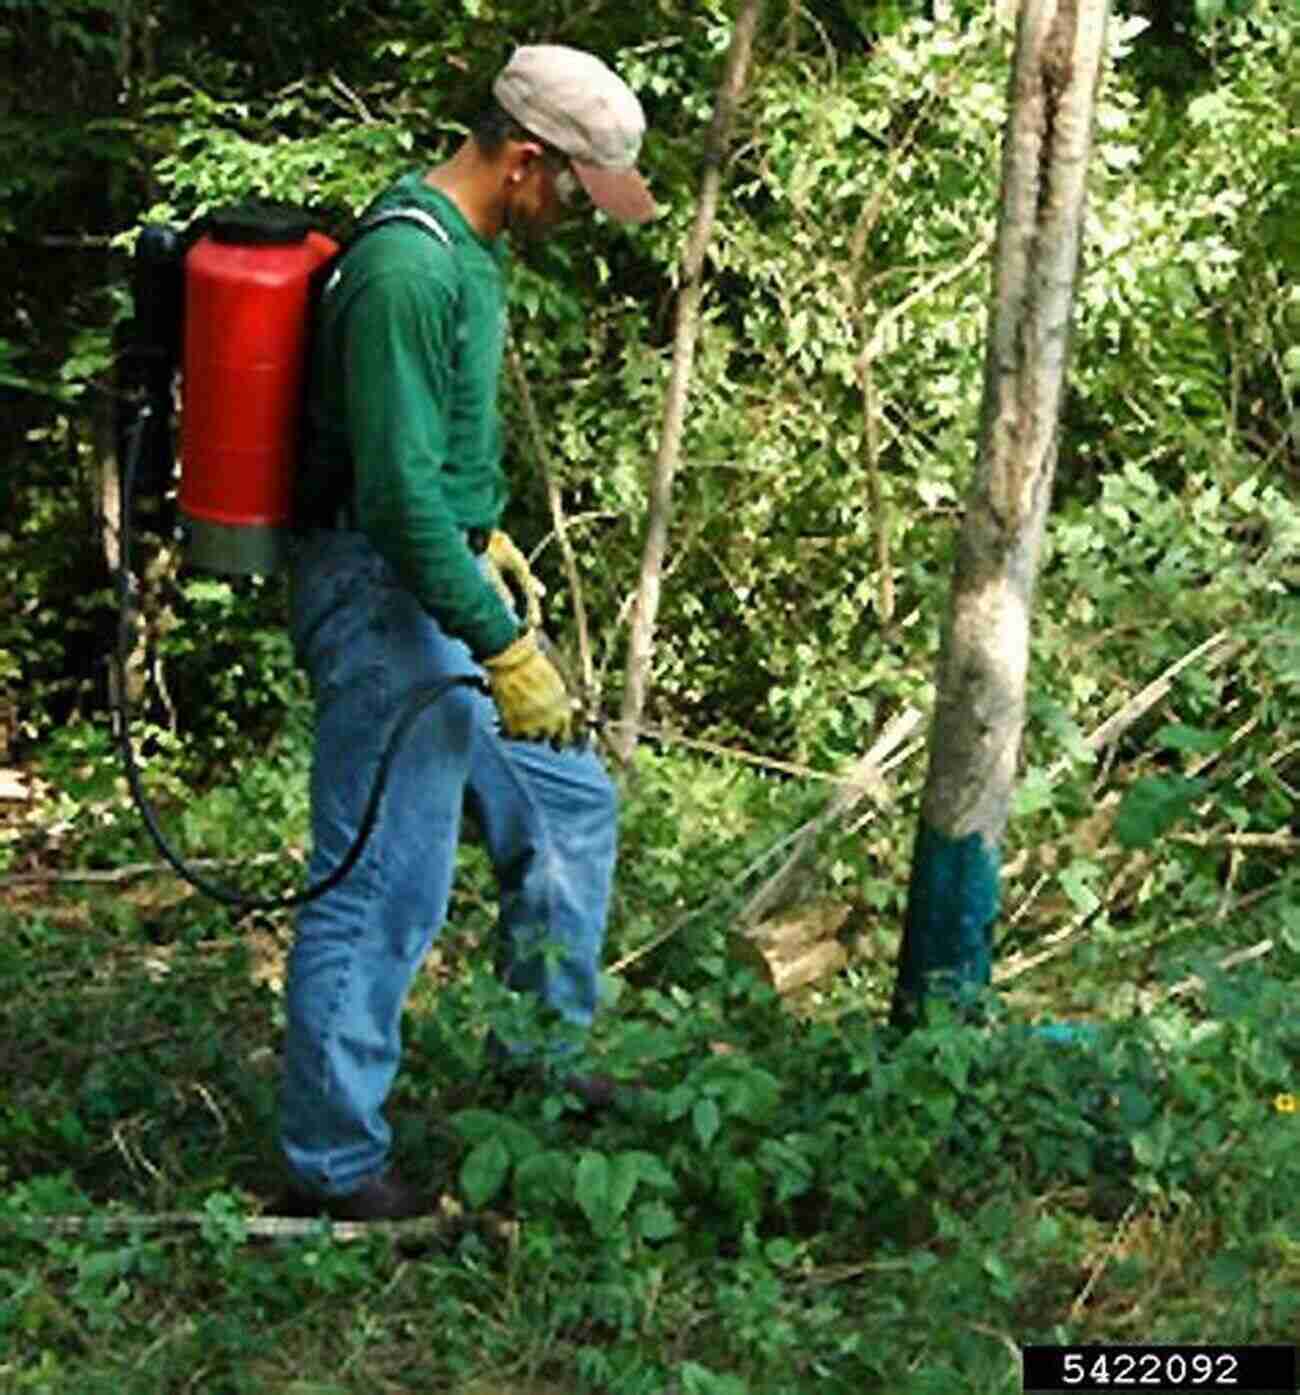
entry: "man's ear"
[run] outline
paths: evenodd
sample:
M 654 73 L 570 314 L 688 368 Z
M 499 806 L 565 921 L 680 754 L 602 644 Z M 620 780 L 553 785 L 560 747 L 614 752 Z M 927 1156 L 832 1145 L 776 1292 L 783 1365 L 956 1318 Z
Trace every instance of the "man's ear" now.
M 512 176 L 522 177 L 530 172 L 543 153 L 543 148 L 538 142 L 526 140 L 511 143 L 512 161 L 511 170 Z

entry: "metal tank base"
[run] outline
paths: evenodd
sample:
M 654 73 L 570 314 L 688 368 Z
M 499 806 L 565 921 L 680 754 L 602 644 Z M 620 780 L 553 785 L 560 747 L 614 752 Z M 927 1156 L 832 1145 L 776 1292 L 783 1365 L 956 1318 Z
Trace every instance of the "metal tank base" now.
M 195 568 L 232 576 L 276 573 L 285 566 L 288 554 L 289 530 L 281 525 L 227 525 L 184 514 L 182 532 L 187 562 Z

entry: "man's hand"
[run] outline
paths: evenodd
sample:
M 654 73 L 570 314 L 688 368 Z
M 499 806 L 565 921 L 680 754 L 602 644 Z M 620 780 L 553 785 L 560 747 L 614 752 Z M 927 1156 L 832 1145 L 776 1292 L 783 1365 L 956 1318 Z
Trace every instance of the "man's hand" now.
M 569 741 L 572 716 L 570 699 L 558 672 L 541 651 L 533 632 L 526 631 L 500 654 L 484 659 L 494 700 L 507 735 L 519 739 Z
M 526 624 L 532 629 L 539 628 L 542 622 L 541 598 L 545 593 L 545 587 L 534 575 L 526 558 L 506 532 L 492 529 L 485 552 L 489 562 L 489 579 L 508 606 L 514 607 L 515 601 L 508 584 L 508 578 L 513 577 L 524 599 Z

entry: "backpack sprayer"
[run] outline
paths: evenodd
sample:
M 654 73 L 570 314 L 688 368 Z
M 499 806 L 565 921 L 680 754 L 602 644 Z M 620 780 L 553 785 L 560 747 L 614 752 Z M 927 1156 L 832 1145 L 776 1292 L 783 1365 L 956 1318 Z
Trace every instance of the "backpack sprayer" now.
M 343 880 L 359 859 L 376 821 L 393 760 L 414 720 L 456 685 L 477 685 L 477 679 L 454 676 L 416 691 L 397 719 L 384 750 L 355 840 L 335 869 L 319 882 L 289 897 L 254 898 L 199 876 L 168 844 L 144 790 L 131 738 L 126 669 L 133 633 L 134 598 L 131 553 L 136 508 L 150 515 L 159 530 L 180 536 L 189 565 L 228 576 L 272 574 L 285 564 L 294 527 L 295 483 L 314 310 L 328 275 L 346 248 L 313 228 L 303 212 L 246 203 L 217 211 L 185 232 L 164 224 L 143 227 L 134 254 L 131 283 L 134 312 L 120 343 L 118 443 L 121 474 L 120 560 L 115 580 L 119 610 L 112 720 L 132 797 L 160 854 L 181 877 L 210 898 L 244 911 L 286 909 L 313 900 Z M 170 503 L 175 474 L 173 406 L 177 370 L 181 380 L 179 514 Z M 392 218 L 409 218 L 448 240 L 444 231 L 419 211 L 395 210 L 363 224 L 353 238 Z

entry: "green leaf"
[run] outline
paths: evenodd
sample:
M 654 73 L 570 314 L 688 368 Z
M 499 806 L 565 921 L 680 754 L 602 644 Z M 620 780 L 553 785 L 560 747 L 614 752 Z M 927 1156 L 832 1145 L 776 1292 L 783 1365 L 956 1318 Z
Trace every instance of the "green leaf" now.
M 1040 697 L 1033 705 L 1034 714 L 1042 721 L 1045 730 L 1063 749 L 1072 760 L 1090 763 L 1096 760 L 1096 752 L 1088 745 L 1085 735 L 1068 709 L 1058 702 Z
M 609 1213 L 614 1220 L 621 1217 L 629 1205 L 638 1183 L 640 1172 L 639 1162 L 634 1154 L 620 1153 L 611 1160 L 607 1195 Z
M 1122 846 L 1131 850 L 1146 848 L 1173 826 L 1205 789 L 1205 782 L 1177 776 L 1162 776 L 1141 778 L 1126 792 L 1114 824 L 1115 836 Z
M 512 1159 L 517 1163 L 533 1155 L 542 1147 L 540 1141 L 530 1130 L 513 1120 L 505 1120 L 501 1136 Z
M 688 1085 L 678 1085 L 666 1095 L 664 1103 L 665 1117 L 668 1121 L 674 1121 L 684 1116 L 690 1108 L 693 1097 L 693 1090 Z
M 679 1224 L 672 1210 L 661 1200 L 657 1199 L 640 1204 L 634 1214 L 633 1223 L 636 1233 L 646 1240 L 655 1241 L 667 1239 L 677 1232 Z
M 601 1231 L 608 1228 L 611 1208 L 610 1195 L 610 1169 L 609 1162 L 605 1155 L 597 1152 L 585 1152 L 581 1157 L 577 1167 L 575 1181 L 575 1199 L 595 1231 Z
M 187 599 L 196 603 L 229 603 L 233 598 L 234 593 L 230 584 L 224 581 L 208 578 L 193 578 L 184 583 L 184 592 Z
M 230 1193 L 216 1192 L 208 1197 L 204 1205 L 201 1232 L 207 1242 L 217 1248 L 227 1248 L 242 1244 L 247 1236 L 247 1224 L 238 1201 Z
M 728 1071 L 721 1079 L 723 1087 L 722 1098 L 728 1114 L 756 1124 L 770 1118 L 780 1098 L 780 1082 L 769 1072 L 746 1063 L 741 1068 Z
M 472 1148 L 465 1159 L 460 1174 L 461 1188 L 470 1206 L 474 1208 L 482 1207 L 498 1193 L 505 1181 L 510 1165 L 510 1155 L 503 1141 L 498 1137 L 492 1137 Z
M 1292 951 L 1300 953 L 1300 906 L 1292 906 L 1281 907 L 1279 917 L 1281 924 L 1281 937 L 1283 941 Z
M 1012 795 L 1012 811 L 1015 818 L 1024 818 L 1052 807 L 1054 791 L 1052 782 L 1045 769 L 1034 767 L 1026 771 Z
M 1127 1128 L 1136 1130 L 1148 1124 L 1156 1111 L 1151 1099 L 1147 1092 L 1131 1084 L 1125 1084 L 1118 1090 L 1117 1101 L 1121 1120 Z
M 516 1121 L 505 1116 L 488 1110 L 473 1109 L 462 1111 L 452 1118 L 453 1127 L 467 1143 L 478 1145 L 494 1139 L 500 1140 L 512 1160 L 518 1161 L 531 1156 L 540 1149 L 540 1142 L 532 1132 Z
M 573 1164 L 569 1154 L 559 1150 L 546 1150 L 535 1153 L 517 1164 L 514 1176 L 515 1195 L 522 1206 L 541 1206 L 568 1198 L 572 1191 Z
M 1078 912 L 1084 915 L 1090 915 L 1100 906 L 1101 901 L 1093 886 L 1101 871 L 1099 865 L 1087 859 L 1077 859 L 1059 875 L 1060 885 Z
M 1167 724 L 1157 731 L 1154 738 L 1156 742 L 1169 749 L 1197 754 L 1210 754 L 1218 751 L 1223 743 L 1223 739 L 1218 733 L 1181 724 Z
M 764 1248 L 764 1252 L 768 1261 L 777 1268 L 788 1269 L 795 1265 L 801 1257 L 802 1250 L 799 1245 L 783 1237 L 778 1237 L 768 1242 Z
M 638 1179 L 650 1187 L 667 1191 L 675 1191 L 677 1187 L 676 1179 L 671 1170 L 656 1155 L 640 1150 L 632 1150 L 620 1156 L 635 1160 Z
M 491 1111 L 478 1109 L 460 1111 L 450 1121 L 457 1132 L 467 1143 L 474 1144 L 482 1143 L 499 1135 L 502 1116 Z
M 635 1153 L 620 1154 L 611 1159 L 599 1152 L 588 1151 L 580 1158 L 576 1171 L 574 1190 L 575 1199 L 595 1232 L 601 1235 L 611 1230 L 625 1213 L 635 1191 L 639 1178 L 640 1163 Z
M 1249 1281 L 1251 1274 L 1250 1256 L 1238 1246 L 1216 1256 L 1210 1264 L 1207 1275 L 1210 1284 L 1217 1288 L 1227 1291 L 1236 1290 Z
M 1130 1141 L 1134 1157 L 1141 1167 L 1158 1168 L 1164 1161 L 1168 1153 L 1169 1139 L 1167 1123 L 1163 1128 L 1157 1125 L 1139 1131 L 1133 1134 Z
M 698 1100 L 692 1111 L 692 1122 L 695 1133 L 702 1147 L 707 1150 L 717 1133 L 720 1126 L 720 1114 L 716 1102 L 710 1098 Z
M 762 1215 L 765 1189 L 764 1178 L 758 1167 L 748 1159 L 731 1159 L 725 1168 L 720 1168 L 717 1185 L 719 1195 L 736 1218 L 743 1222 L 758 1223 Z
M 1283 355 L 1283 367 L 1289 383 L 1293 387 L 1300 386 L 1300 344 L 1287 349 Z

